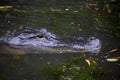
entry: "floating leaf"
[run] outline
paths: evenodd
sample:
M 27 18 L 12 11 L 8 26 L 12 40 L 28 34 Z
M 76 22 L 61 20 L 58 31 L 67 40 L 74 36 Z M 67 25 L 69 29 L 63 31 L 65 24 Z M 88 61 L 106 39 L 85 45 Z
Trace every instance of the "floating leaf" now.
M 21 57 L 17 55 L 13 57 L 16 61 L 21 59 Z
M 82 28 L 77 29 L 80 31 L 82 31 Z
M 90 67 L 91 62 L 90 64 L 90 60 L 86 59 L 85 60 Z
M 107 61 L 112 62 L 118 61 L 118 59 L 114 58 L 108 58 Z
M 78 26 L 79 28 L 81 24 L 80 23 L 76 25 Z
M 69 77 L 67 78 L 65 79 L 67 80 L 71 80 L 73 79 Z
M 0 6 L 0 11 L 8 11 L 14 7 L 12 6 Z
M 66 7 L 65 11 L 69 11 L 68 7 L 67 9 Z
M 91 4 L 85 4 L 88 6 L 96 7 L 98 5 L 93 3 L 94 4 L 89 3 Z
M 119 59 L 120 59 L 120 56 L 115 57 Z
M 24 26 L 22 25 L 20 25 L 19 29 L 21 32 L 24 28 Z
M 111 50 L 107 53 L 113 53 L 119 50 L 116 48 Z
M 107 11 L 108 13 L 112 13 L 112 12 L 109 8 Z

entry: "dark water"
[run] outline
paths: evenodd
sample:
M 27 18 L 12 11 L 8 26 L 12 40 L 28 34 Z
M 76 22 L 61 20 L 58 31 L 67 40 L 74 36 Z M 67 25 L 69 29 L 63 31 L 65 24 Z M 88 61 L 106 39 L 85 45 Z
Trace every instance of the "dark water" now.
M 100 8 L 98 6 L 97 8 L 91 7 L 86 6 L 85 4 L 90 3 L 96 3 L 96 1 L 90 1 L 86 0 L 76 1 L 70 0 L 72 1 L 60 0 L 61 1 L 53 0 L 48 1 L 46 0 L 20 0 L 20 6 L 19 8 L 17 3 L 15 6 L 15 8 L 7 12 L 0 12 L 0 34 L 4 34 L 7 30 L 18 29 L 21 25 L 36 28 L 41 28 L 43 27 L 48 29 L 48 31 L 49 31 L 62 36 L 71 36 L 69 37 L 78 36 L 76 37 L 81 36 L 86 37 L 95 36 L 101 40 L 102 47 L 100 53 L 97 54 L 87 53 L 86 54 L 87 57 L 93 57 L 98 59 L 98 67 L 102 68 L 102 69 L 107 71 L 111 73 L 110 74 L 106 76 L 102 76 L 94 75 L 95 80 L 119 80 L 120 76 L 119 71 L 120 73 L 120 61 L 114 62 L 107 62 L 106 59 L 116 57 L 120 55 L 119 51 L 120 45 L 119 40 L 115 35 L 114 33 L 105 29 L 100 29 L 102 28 L 98 27 L 102 25 L 96 25 L 95 22 L 95 15 L 99 13 Z M 48 64 L 57 64 L 63 62 L 64 60 L 68 60 L 72 58 L 73 57 L 78 57 L 82 56 L 81 53 L 67 53 L 57 54 L 55 53 L 51 54 L 47 54 L 41 53 L 43 54 L 29 54 L 25 55 L 17 56 L 2 54 L 0 56 L 0 79 L 3 80 L 44 80 L 45 75 L 42 74 L 42 69 Z M 108 52 L 113 49 L 117 49 L 119 50 L 115 52 L 110 54 Z

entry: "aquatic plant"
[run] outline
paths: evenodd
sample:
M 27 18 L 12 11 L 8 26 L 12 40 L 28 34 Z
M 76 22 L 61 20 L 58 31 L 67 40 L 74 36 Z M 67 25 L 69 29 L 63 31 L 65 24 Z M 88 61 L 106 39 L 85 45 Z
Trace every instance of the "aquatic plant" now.
M 43 71 L 46 76 L 46 79 L 53 80 L 94 80 L 94 79 L 92 75 L 92 71 L 95 70 L 96 66 L 97 66 L 96 61 L 95 59 L 91 58 L 87 59 L 83 57 L 75 57 L 67 61 L 64 61 L 63 63 L 52 65 L 54 64 L 49 64 L 46 68 L 45 67 Z

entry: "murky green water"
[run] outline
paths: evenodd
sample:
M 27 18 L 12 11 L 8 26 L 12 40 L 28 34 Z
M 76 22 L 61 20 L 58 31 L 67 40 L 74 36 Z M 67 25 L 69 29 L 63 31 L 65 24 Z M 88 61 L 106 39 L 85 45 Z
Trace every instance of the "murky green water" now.
M 95 36 L 101 40 L 102 47 L 100 52 L 101 53 L 97 54 L 86 53 L 86 57 L 89 58 L 96 58 L 97 60 L 98 68 L 102 68 L 104 72 L 109 72 L 109 74 L 107 75 L 98 75 L 94 74 L 93 77 L 94 75 L 95 80 L 119 80 L 120 65 L 120 61 L 114 62 L 107 62 L 106 59 L 109 58 L 113 58 L 119 56 L 119 49 L 120 45 L 119 40 L 115 35 L 114 33 L 105 29 L 100 28 L 99 26 L 104 26 L 104 24 L 100 25 L 96 25 L 96 15 L 99 14 L 100 7 L 99 6 L 95 7 L 88 6 L 85 4 L 91 3 L 95 3 L 98 1 L 83 1 L 85 0 L 79 1 L 69 1 L 63 0 L 59 1 L 53 0 L 48 1 L 46 0 L 43 1 L 39 0 L 30 0 L 28 1 L 23 1 L 23 4 L 22 4 L 19 9 L 18 7 L 8 12 L 0 12 L 0 34 L 4 34 L 7 30 L 18 29 L 21 25 L 29 27 L 37 28 L 41 28 L 43 27 L 48 29 L 48 31 L 52 32 L 61 36 L 68 36 L 72 37 L 75 36 L 79 36 L 86 37 Z M 5 80 L 45 80 L 46 76 L 42 74 L 42 70 L 46 65 L 51 64 L 57 64 L 70 59 L 74 57 L 79 57 L 84 56 L 80 53 L 66 53 L 58 54 L 55 53 L 51 54 L 30 54 L 19 56 L 8 55 L 2 54 L 0 56 L 0 79 Z M 113 49 L 118 49 L 116 52 L 112 53 L 108 53 L 108 52 Z

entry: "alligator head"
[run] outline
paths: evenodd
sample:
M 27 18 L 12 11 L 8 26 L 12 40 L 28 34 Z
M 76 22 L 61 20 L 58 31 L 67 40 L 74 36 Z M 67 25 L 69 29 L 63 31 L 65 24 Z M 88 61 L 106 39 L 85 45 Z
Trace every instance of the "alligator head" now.
M 31 45 L 35 47 L 33 48 L 37 48 L 37 47 L 41 48 L 43 47 L 47 49 L 50 47 L 50 48 L 57 47 L 66 47 L 71 49 L 80 50 L 92 51 L 97 49 L 100 48 L 100 43 L 99 39 L 95 38 L 96 37 L 91 37 L 87 39 L 82 38 L 84 37 L 74 38 L 69 38 L 71 39 L 65 38 L 58 38 L 56 35 L 49 32 L 44 28 L 40 29 L 41 30 L 37 29 L 33 29 L 28 27 L 26 27 L 22 30 L 20 30 L 16 31 L 18 30 L 9 31 L 2 37 L 0 38 L 0 42 L 1 41 L 8 44 L 13 47 L 19 48 L 19 47 L 21 48 L 25 46 L 28 47 Z

